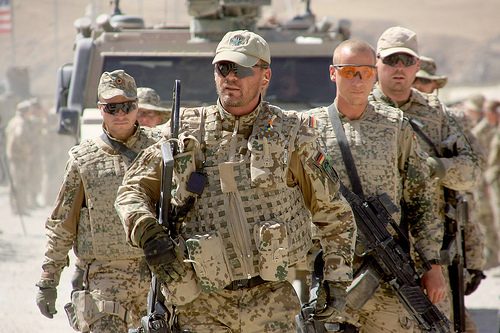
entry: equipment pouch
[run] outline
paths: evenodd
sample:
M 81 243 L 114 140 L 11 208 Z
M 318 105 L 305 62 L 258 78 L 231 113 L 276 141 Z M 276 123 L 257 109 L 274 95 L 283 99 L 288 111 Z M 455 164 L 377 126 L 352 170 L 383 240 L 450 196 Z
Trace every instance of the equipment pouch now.
M 193 265 L 200 283 L 202 291 L 208 293 L 222 289 L 233 281 L 232 275 L 228 265 L 224 248 L 221 238 L 217 233 L 208 233 L 210 234 L 198 235 L 185 241 L 188 252 L 190 261 Z
M 288 255 L 289 249 L 289 242 L 287 230 L 285 224 L 274 221 L 267 221 L 259 224 L 254 227 L 254 237 L 258 250 L 260 254 L 259 259 L 259 271 L 262 278 L 267 281 L 280 281 L 287 280 L 289 269 L 289 259 Z
M 264 134 L 260 133 L 250 136 L 248 143 L 248 148 L 251 154 L 250 161 L 250 168 L 252 185 L 261 188 L 272 188 L 286 181 L 285 177 L 286 175 L 285 171 L 288 163 L 288 147 L 286 137 L 276 130 L 272 130 Z
M 90 326 L 105 315 L 99 310 L 93 297 L 87 289 L 82 291 L 74 291 L 71 296 L 73 306 L 76 320 L 76 326 L 79 327 L 79 331 L 84 332 L 90 331 Z
M 75 331 L 84 332 L 85 332 L 79 325 L 76 315 L 76 310 L 73 304 L 73 303 L 70 302 L 65 304 L 64 309 L 68 319 L 70 325 Z
M 196 165 L 196 158 L 195 160 L 196 151 L 199 147 L 199 143 L 198 140 L 191 136 L 180 136 L 180 140 L 184 143 L 184 150 L 175 155 L 175 162 L 173 176 L 174 181 L 177 186 L 175 191 L 174 200 L 175 204 L 179 206 L 183 205 L 190 196 L 193 196 L 193 192 L 189 191 L 187 187 L 191 174 L 197 170 Z
M 367 301 L 371 298 L 378 288 L 380 284 L 381 277 L 379 273 L 373 268 L 369 265 L 365 265 L 361 267 L 359 272 L 351 284 L 347 289 L 347 296 L 346 300 L 347 304 L 350 308 L 354 310 L 358 310 L 362 308 Z

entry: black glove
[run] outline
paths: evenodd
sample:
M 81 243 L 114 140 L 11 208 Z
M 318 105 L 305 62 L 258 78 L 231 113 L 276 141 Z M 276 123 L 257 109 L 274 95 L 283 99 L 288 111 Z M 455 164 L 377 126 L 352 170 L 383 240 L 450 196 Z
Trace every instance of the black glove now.
M 57 313 L 55 306 L 57 295 L 57 289 L 54 287 L 40 287 L 36 297 L 36 302 L 39 309 L 42 314 L 43 315 L 48 318 L 53 318 L 53 315 Z
M 168 283 L 179 280 L 187 274 L 184 268 L 184 264 L 176 257 L 175 245 L 171 238 L 166 233 L 162 233 L 151 239 L 146 241 L 143 247 L 146 262 L 155 275 L 158 277 L 161 282 Z
M 71 283 L 73 291 L 74 290 L 82 290 L 84 289 L 83 282 L 85 272 L 86 271 L 78 266 L 75 266 L 75 270 L 71 279 Z
M 478 287 L 481 282 L 481 280 L 486 278 L 486 277 L 483 272 L 484 271 L 478 270 L 468 269 L 468 271 L 471 276 L 471 277 L 470 281 L 466 284 L 465 291 L 465 295 L 469 295 L 473 293 Z
M 347 287 L 345 282 L 336 282 L 325 280 L 320 288 L 319 287 L 314 319 L 322 321 L 327 321 L 333 315 L 340 316 L 343 312 L 346 305 Z

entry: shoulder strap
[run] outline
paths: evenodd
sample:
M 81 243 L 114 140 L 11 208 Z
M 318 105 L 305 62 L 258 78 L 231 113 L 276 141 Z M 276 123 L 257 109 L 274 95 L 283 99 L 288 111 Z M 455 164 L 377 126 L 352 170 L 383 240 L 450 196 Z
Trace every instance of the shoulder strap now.
M 424 125 L 417 120 L 413 118 L 409 118 L 409 122 L 415 133 L 431 147 L 437 157 L 441 157 L 442 155 L 441 154 L 430 138 L 423 132 L 422 128 Z
M 138 154 L 123 144 L 117 141 L 110 138 L 107 134 L 107 133 L 103 132 L 100 137 L 103 141 L 117 151 L 122 155 L 129 159 L 129 161 L 133 161 L 136 157 Z
M 329 118 L 336 136 L 338 145 L 339 145 L 348 176 L 354 192 L 355 193 L 362 198 L 364 198 L 364 196 L 361 184 L 350 148 L 347 139 L 345 135 L 344 130 L 339 117 L 338 112 L 333 102 L 328 108 Z

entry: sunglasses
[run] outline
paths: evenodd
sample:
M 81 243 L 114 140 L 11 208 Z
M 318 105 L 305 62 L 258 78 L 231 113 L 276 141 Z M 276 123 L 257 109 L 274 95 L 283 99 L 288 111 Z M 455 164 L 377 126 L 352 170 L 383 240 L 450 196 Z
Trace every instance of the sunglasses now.
M 409 54 L 403 53 L 396 53 L 383 58 L 382 59 L 382 63 L 391 66 L 391 67 L 395 67 L 400 61 L 403 63 L 404 67 L 408 67 L 413 65 L 417 63 L 417 58 Z
M 358 75 L 361 80 L 366 80 L 371 78 L 376 75 L 376 65 L 368 65 L 346 64 L 332 65 L 339 73 L 341 77 L 348 79 L 352 79 Z
M 230 72 L 235 72 L 234 73 L 238 78 L 242 78 L 249 77 L 254 75 L 253 68 L 255 67 L 260 68 L 264 68 L 264 69 L 269 67 L 269 65 L 261 64 L 257 64 L 251 67 L 245 67 L 232 62 L 219 62 L 215 64 L 216 71 L 222 76 L 227 77 Z
M 103 111 L 109 114 L 114 115 L 120 111 L 118 110 L 121 110 L 127 114 L 137 109 L 137 102 L 135 101 L 128 101 L 130 102 L 116 103 L 108 103 L 98 102 L 98 105 L 100 105 L 104 106 Z
M 425 85 L 430 84 L 433 82 L 431 79 L 417 77 L 415 80 L 415 82 L 418 82 Z

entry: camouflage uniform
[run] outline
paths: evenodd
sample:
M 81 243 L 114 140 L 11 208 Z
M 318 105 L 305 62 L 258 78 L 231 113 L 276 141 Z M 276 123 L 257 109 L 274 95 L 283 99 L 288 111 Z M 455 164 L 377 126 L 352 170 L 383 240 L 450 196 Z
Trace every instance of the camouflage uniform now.
M 46 232 L 48 241 L 42 268 L 43 272 L 37 286 L 44 288 L 57 286 L 63 269 L 68 263 L 68 251 L 73 247 L 79 265 L 85 268 L 85 290 L 72 292 L 72 300 L 82 333 L 88 331 L 101 333 L 126 332 L 128 328 L 139 327 L 140 317 L 145 314 L 147 294 L 150 282 L 150 272 L 144 260 L 143 252 L 129 246 L 126 241 L 122 225 L 113 205 L 116 196 L 116 192 L 131 161 L 114 147 L 110 146 L 110 142 L 117 141 L 136 153 L 156 142 L 160 139 L 160 133 L 156 130 L 141 128 L 136 122 L 133 134 L 125 141 L 118 141 L 112 138 L 103 124 L 103 131 L 109 138 L 108 142 L 103 136 L 85 140 L 70 149 L 62 186 L 56 201 L 54 209 L 46 223 Z M 115 87 L 101 79 L 99 90 L 118 88 L 128 91 L 132 88 L 135 95 L 135 83 L 131 86 L 130 77 L 123 76 L 123 71 L 111 72 L 110 78 L 115 80 Z
M 9 172 L 10 172 L 12 184 L 10 184 L 10 202 L 12 211 L 17 214 L 27 214 L 28 210 L 34 207 L 35 203 L 35 192 L 31 191 L 32 187 L 29 183 L 33 181 L 31 174 L 31 170 L 33 166 L 35 152 L 33 143 L 40 139 L 32 129 L 30 118 L 31 103 L 28 99 L 18 104 L 16 114 L 9 122 L 6 128 L 6 154 Z
M 368 104 L 360 119 L 350 120 L 339 112 L 340 118 L 356 165 L 365 196 L 387 193 L 391 199 L 400 209 L 395 218 L 396 222 L 401 220 L 401 210 L 399 203 L 405 203 L 407 211 L 412 213 L 407 220 L 411 234 L 429 259 L 439 259 L 439 252 L 443 235 L 442 225 L 434 218 L 431 192 L 427 190 L 435 185 L 429 176 L 429 169 L 426 163 L 427 154 L 421 151 L 418 142 L 407 120 L 403 118 L 403 113 L 399 110 L 380 103 Z M 361 332 L 411 332 L 414 324 L 393 290 L 387 283 L 383 283 L 371 299 L 359 310 L 347 309 L 351 320 L 361 327 Z M 323 143 L 323 148 L 336 161 L 335 168 L 344 184 L 350 183 L 337 140 L 330 121 L 327 109 L 323 107 L 308 111 L 312 115 L 318 118 L 318 127 Z M 362 257 L 355 257 L 355 270 L 361 265 Z
M 480 160 L 473 150 L 470 144 L 464 135 L 459 125 L 451 116 L 436 96 L 428 94 L 424 94 L 412 88 L 410 98 L 404 105 L 396 105 L 391 99 L 384 95 L 378 83 L 370 96 L 371 100 L 380 102 L 391 106 L 398 107 L 403 111 L 406 117 L 416 119 L 425 125 L 423 128 L 424 133 L 430 138 L 438 150 L 442 154 L 445 148 L 450 149 L 456 146 L 457 152 L 456 156 L 449 158 L 440 158 L 444 165 L 446 171 L 445 175 L 440 181 L 441 186 L 437 186 L 434 195 L 433 201 L 438 204 L 439 212 L 438 219 L 444 222 L 444 212 L 445 204 L 442 186 L 458 191 L 467 191 L 472 189 L 477 183 L 481 174 Z M 436 305 L 451 319 L 451 296 L 449 292 L 445 300 Z M 435 155 L 433 148 L 427 144 L 424 140 L 419 137 L 421 147 L 431 156 Z M 449 275 L 446 272 L 445 279 Z M 442 270 L 446 270 L 444 265 Z
M 338 192 L 336 180 L 327 179 L 314 165 L 314 160 L 318 155 L 312 118 L 293 112 L 285 112 L 262 101 L 250 114 L 237 117 L 225 111 L 220 104 L 204 108 L 184 109 L 181 116 L 180 140 L 184 142 L 184 150 L 176 156 L 174 175 L 177 186 L 174 202 L 182 205 L 188 195 L 185 185 L 188 176 L 196 169 L 202 170 L 208 177 L 207 187 L 184 219 L 181 230 L 193 266 L 186 266 L 188 273 L 181 281 L 162 286 L 167 300 L 177 306 L 180 327 L 189 331 L 204 332 L 294 332 L 294 317 L 300 309 L 299 299 L 289 281 L 293 265 L 304 257 L 311 245 L 310 210 L 313 221 L 319 225 L 325 257 L 325 279 L 336 282 L 347 282 L 352 280 L 351 262 L 354 248 L 355 226 L 350 208 Z M 152 223 L 156 223 L 153 203 L 158 202 L 160 193 L 161 156 L 159 143 L 144 151 L 127 173 L 118 193 L 116 207 L 125 225 L 129 242 L 138 247 L 141 233 Z M 252 288 L 233 288 L 240 281 L 260 277 L 264 282 Z

